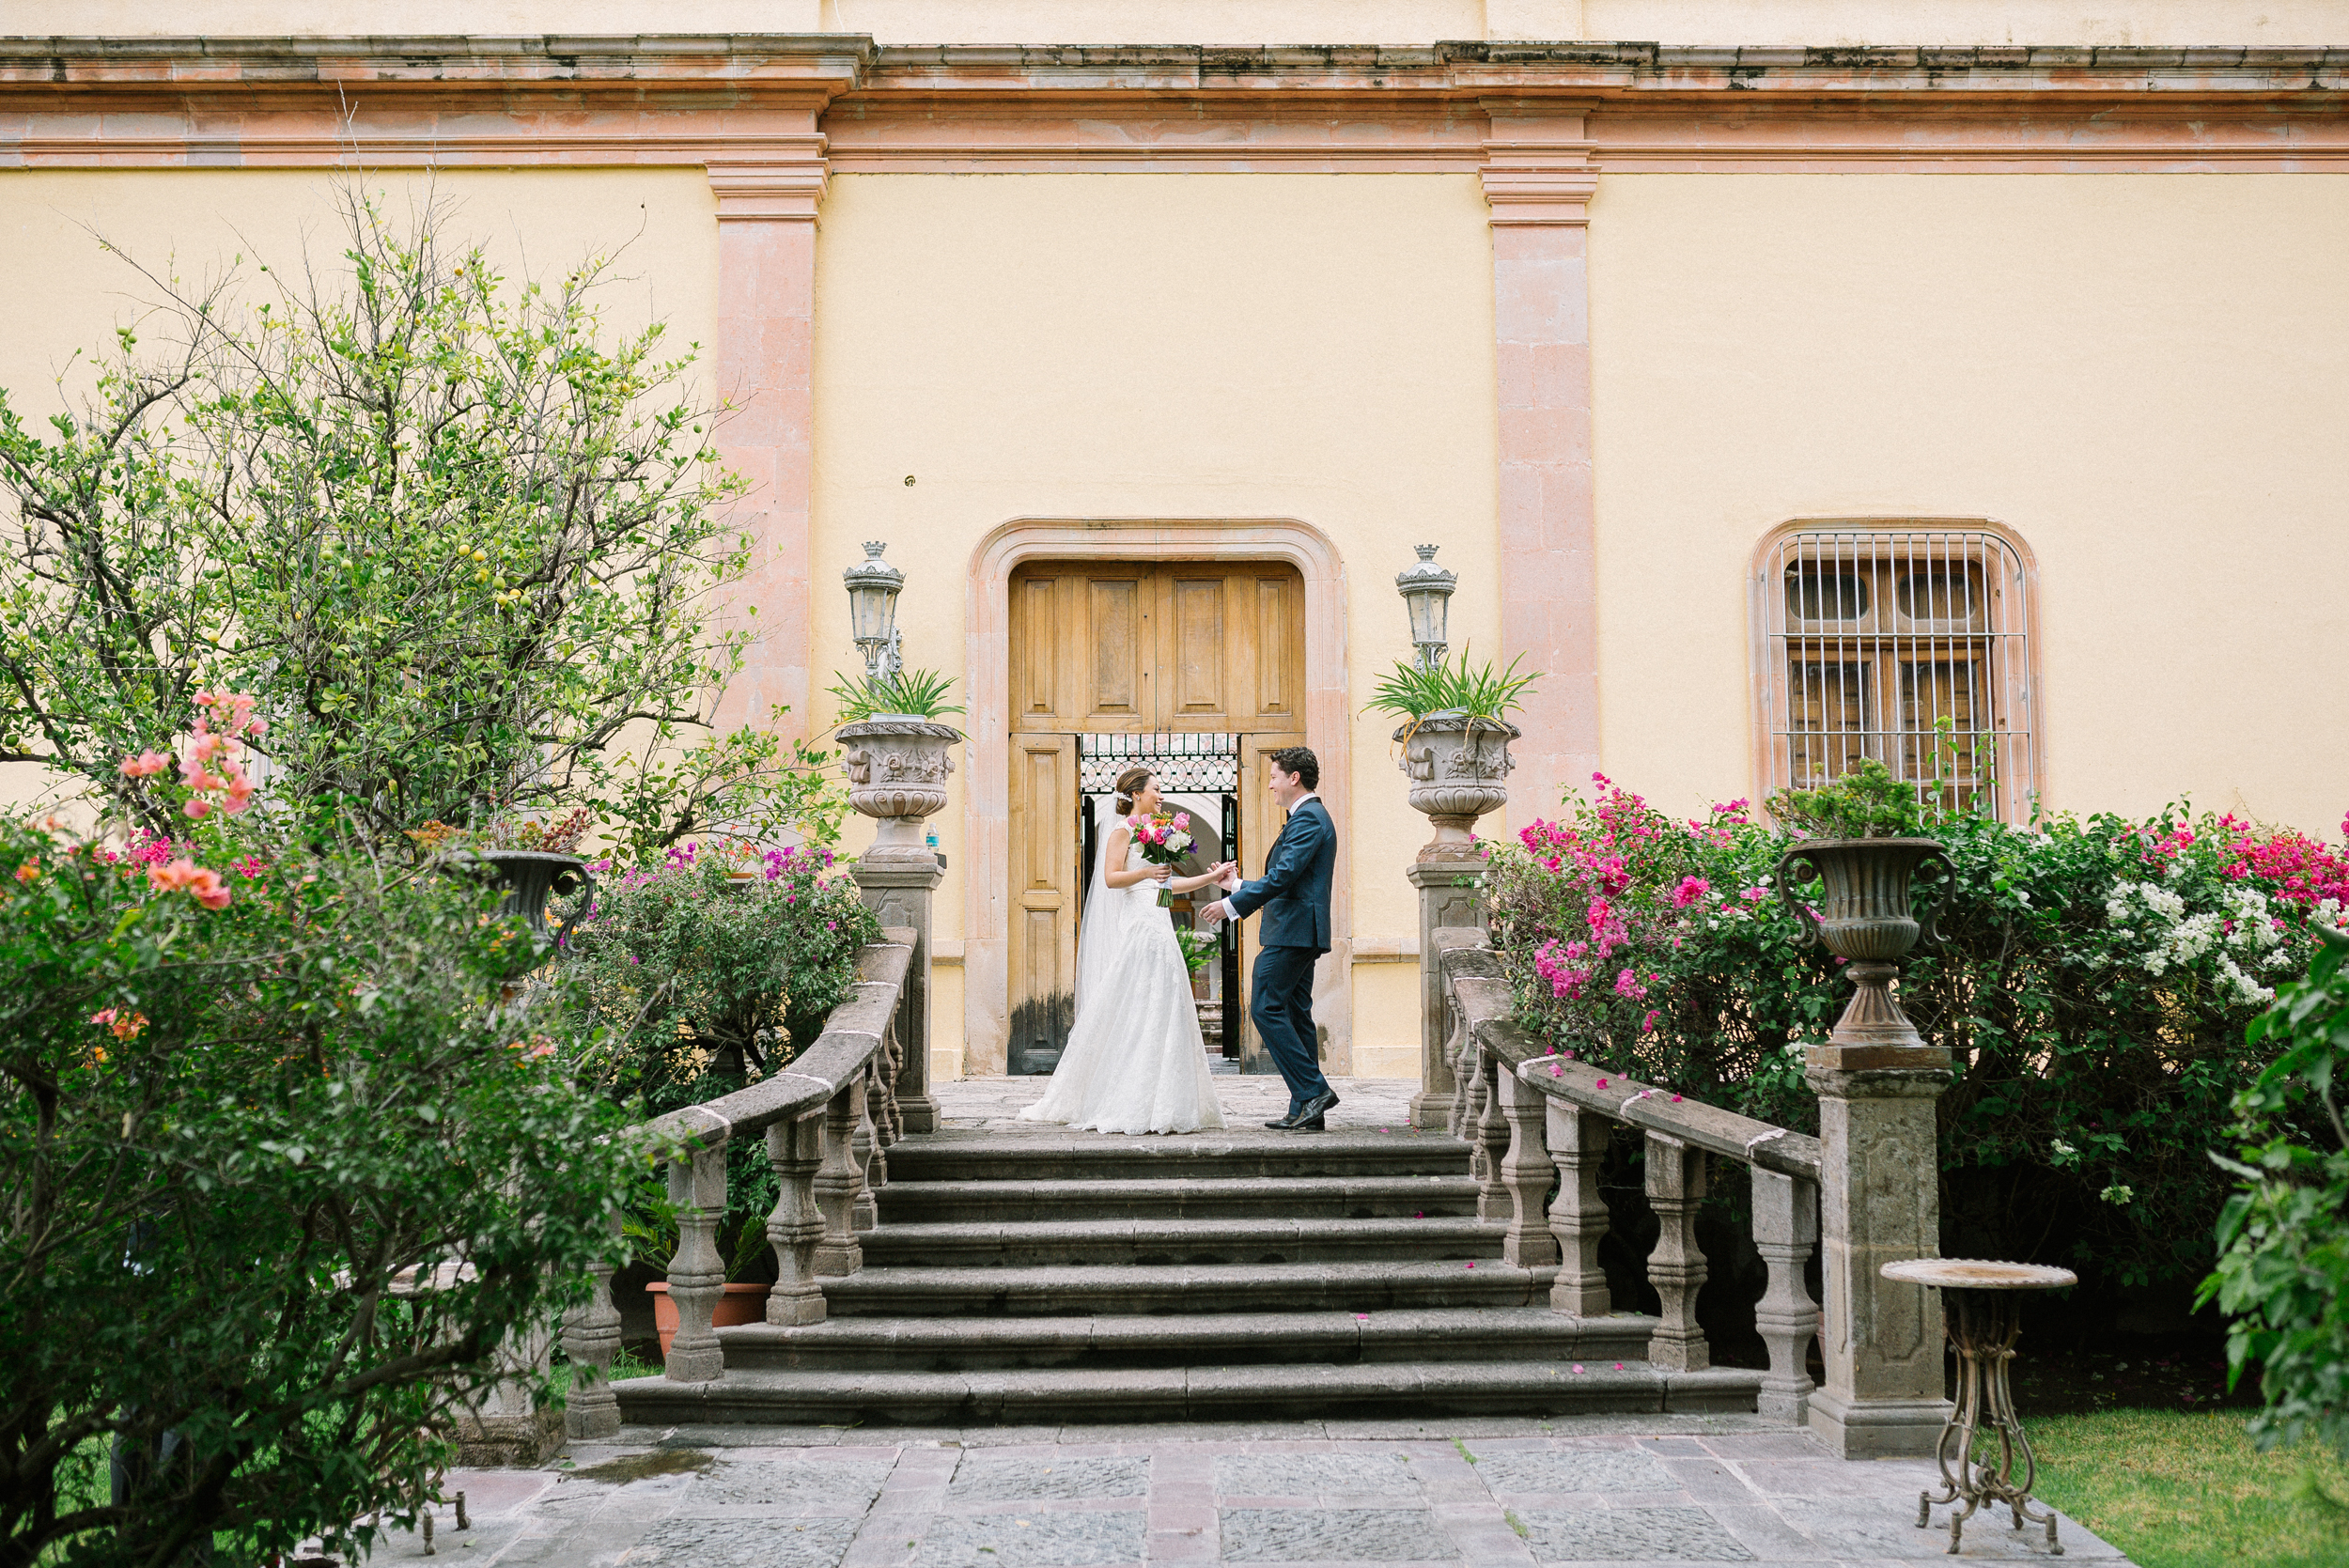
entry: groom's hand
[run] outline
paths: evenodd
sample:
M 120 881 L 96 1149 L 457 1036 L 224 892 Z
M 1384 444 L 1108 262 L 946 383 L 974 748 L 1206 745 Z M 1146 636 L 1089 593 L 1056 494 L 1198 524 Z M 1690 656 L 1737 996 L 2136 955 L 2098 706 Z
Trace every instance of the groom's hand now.
M 1221 873 L 1218 879 L 1218 885 L 1221 887 L 1228 893 L 1236 893 L 1241 885 L 1241 878 L 1238 873 L 1237 862 L 1225 862 L 1221 868 Z
M 1220 925 L 1226 917 L 1227 908 L 1223 901 L 1219 900 L 1206 906 L 1199 912 L 1197 918 L 1204 928 L 1211 930 Z

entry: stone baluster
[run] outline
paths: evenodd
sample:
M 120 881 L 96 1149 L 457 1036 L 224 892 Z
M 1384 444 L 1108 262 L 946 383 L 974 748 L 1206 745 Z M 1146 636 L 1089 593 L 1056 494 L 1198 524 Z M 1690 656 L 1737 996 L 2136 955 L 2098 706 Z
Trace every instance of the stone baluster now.
M 1514 1071 L 1502 1070 L 1497 1081 L 1509 1136 L 1506 1152 L 1500 1165 L 1501 1179 L 1509 1195 L 1511 1207 L 1503 1241 L 1503 1261 L 1527 1268 L 1555 1265 L 1559 1260 L 1558 1244 L 1545 1222 L 1544 1204 L 1556 1172 L 1546 1140 L 1545 1114 L 1546 1098 L 1538 1091 L 1521 1081 Z
M 856 1239 L 855 1203 L 863 1187 L 863 1174 L 854 1156 L 855 1138 L 861 1119 L 864 1091 L 861 1075 L 843 1084 L 828 1103 L 824 1113 L 820 1163 L 812 1187 L 822 1215 L 823 1234 L 815 1252 L 815 1270 L 819 1276 L 839 1277 L 857 1271 L 862 1265 L 861 1247 Z
M 1503 1182 L 1502 1166 L 1510 1136 L 1509 1122 L 1503 1110 L 1501 1079 L 1509 1076 L 1509 1070 L 1489 1053 L 1478 1051 L 1479 1113 L 1471 1141 L 1472 1164 L 1479 1182 L 1478 1219 L 1487 1221 L 1506 1221 L 1512 1211 L 1511 1196 Z
M 877 1220 L 877 1199 L 873 1195 L 888 1182 L 887 1147 L 896 1141 L 890 1129 L 884 1065 L 877 1061 L 869 1070 L 866 1097 L 871 1125 L 870 1143 L 864 1165 L 868 1204 L 874 1208 Z M 868 1225 L 860 1225 L 860 1230 L 873 1228 Z
M 1756 1168 L 1751 1171 L 1754 1245 L 1767 1266 L 1767 1289 L 1755 1307 L 1756 1327 L 1768 1347 L 1770 1365 L 1758 1396 L 1758 1414 L 1799 1425 L 1806 1421 L 1810 1396 L 1815 1386 L 1808 1372 L 1808 1350 L 1820 1327 L 1820 1313 L 1805 1281 L 1805 1269 L 1818 1237 L 1818 1193 L 1813 1182 Z
M 1561 1267 L 1550 1295 L 1551 1310 L 1580 1317 L 1605 1316 L 1612 1311 L 1610 1289 L 1599 1258 L 1600 1242 L 1610 1231 L 1610 1213 L 1600 1188 L 1601 1171 L 1613 1128 L 1606 1117 L 1551 1099 L 1546 1102 L 1547 1143 L 1559 1173 L 1558 1193 L 1549 1210 L 1549 1228 L 1559 1246 Z
M 591 1291 L 589 1301 L 567 1314 L 562 1346 L 575 1370 L 566 1402 L 565 1429 L 568 1438 L 583 1440 L 609 1436 L 618 1432 L 621 1421 L 617 1399 L 611 1387 L 610 1366 L 621 1343 L 621 1316 L 614 1307 L 610 1287 L 615 1265 L 609 1260 L 590 1265 Z M 612 1227 L 615 1243 L 620 1234 L 616 1217 Z
M 726 1203 L 726 1144 L 721 1141 L 670 1164 L 667 1178 L 669 1199 L 678 1213 L 679 1241 L 667 1273 L 668 1294 L 678 1313 L 679 1326 L 666 1357 L 665 1377 L 677 1381 L 704 1383 L 723 1374 L 723 1356 L 712 1324 L 714 1311 L 723 1294 L 725 1272 L 714 1237 Z
M 807 1326 L 825 1321 L 828 1304 L 817 1281 L 816 1250 L 825 1233 L 825 1223 L 816 1197 L 815 1179 L 822 1159 L 824 1114 L 819 1109 L 782 1119 L 770 1126 L 766 1137 L 767 1156 L 778 1180 L 779 1197 L 765 1228 L 776 1257 L 778 1276 L 768 1300 L 767 1322 L 781 1327 Z
M 1680 1141 L 1651 1130 L 1646 1134 L 1645 1191 L 1661 1227 L 1648 1264 L 1649 1280 L 1660 1297 L 1659 1322 L 1651 1339 L 1650 1360 L 1661 1370 L 1685 1372 L 1709 1368 L 1709 1348 L 1697 1320 L 1697 1300 L 1709 1272 L 1696 1235 L 1696 1217 L 1705 1190 L 1705 1153 Z
M 851 1137 L 851 1160 L 857 1184 L 852 1199 L 851 1224 L 860 1234 L 878 1226 L 875 1171 L 882 1159 L 873 1116 L 874 1094 L 871 1081 L 872 1066 L 864 1072 L 857 1075 L 855 1102 L 857 1113 Z

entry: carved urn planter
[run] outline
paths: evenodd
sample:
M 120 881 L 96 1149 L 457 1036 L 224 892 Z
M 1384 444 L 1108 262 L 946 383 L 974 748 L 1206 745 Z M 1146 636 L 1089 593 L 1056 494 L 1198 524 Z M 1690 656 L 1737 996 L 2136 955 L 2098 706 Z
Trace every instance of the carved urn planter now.
M 1856 992 L 1830 1036 L 1836 1046 L 1927 1049 L 1926 1044 L 1901 1010 L 1890 987 L 1901 962 L 1918 944 L 1935 942 L 1934 910 L 1920 921 L 1911 906 L 1911 879 L 1920 868 L 1937 862 L 1954 876 L 1954 869 L 1941 845 L 1927 838 L 1884 838 L 1801 840 L 1781 857 L 1775 881 L 1780 900 L 1806 926 L 1805 946 L 1814 939 L 1849 964 Z M 1815 910 L 1796 894 L 1791 872 L 1799 866 L 1816 875 L 1820 886 Z
M 952 726 L 911 716 L 884 714 L 842 726 L 836 733 L 843 751 L 851 805 L 857 812 L 878 821 L 875 844 L 860 859 L 865 864 L 896 861 L 936 865 L 936 854 L 925 844 L 922 819 L 942 809 L 947 801 L 946 781 L 955 768 L 950 748 L 965 737 Z
M 1479 859 L 1472 831 L 1477 819 L 1506 804 L 1506 776 L 1514 766 L 1507 748 L 1522 732 L 1504 721 L 1453 711 L 1430 714 L 1398 728 L 1392 737 L 1403 746 L 1402 765 L 1409 780 L 1408 804 L 1429 817 L 1436 835 L 1417 857 L 1421 861 Z
M 521 914 L 539 937 L 550 936 L 545 908 L 551 893 L 568 894 L 583 888 L 592 896 L 595 882 L 583 858 L 572 854 L 523 849 L 485 849 L 469 852 L 473 862 L 490 866 L 510 890 L 501 907 L 502 912 Z M 563 931 L 552 933 L 558 940 L 569 928 L 568 924 Z

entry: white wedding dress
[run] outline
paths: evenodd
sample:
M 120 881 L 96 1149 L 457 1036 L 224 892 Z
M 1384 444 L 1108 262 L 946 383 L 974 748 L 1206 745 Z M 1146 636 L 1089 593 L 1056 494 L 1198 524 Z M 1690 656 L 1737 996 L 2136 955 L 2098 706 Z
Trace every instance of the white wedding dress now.
M 1020 1118 L 1110 1133 L 1166 1133 L 1221 1129 L 1225 1126 L 1209 1069 L 1188 972 L 1168 910 L 1157 905 L 1159 884 L 1148 878 L 1124 889 L 1110 888 L 1097 867 L 1078 943 L 1077 1017 L 1043 1098 L 1019 1112 Z M 1128 843 L 1124 870 L 1144 864 Z M 1110 847 L 1105 831 L 1103 862 Z

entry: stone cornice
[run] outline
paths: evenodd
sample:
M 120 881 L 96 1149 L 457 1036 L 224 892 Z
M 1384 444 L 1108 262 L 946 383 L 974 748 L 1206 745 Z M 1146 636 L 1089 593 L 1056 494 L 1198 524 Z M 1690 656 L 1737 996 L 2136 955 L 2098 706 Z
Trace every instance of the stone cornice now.
M 1348 94 L 1462 98 L 1546 92 L 1603 99 L 1715 94 L 1851 98 L 1890 95 L 2115 97 L 2130 95 L 2267 97 L 2337 93 L 2349 87 L 2349 47 L 1862 47 L 1859 48 L 1459 41 L 1412 49 L 1335 46 L 1246 49 L 1173 46 L 1103 48 L 969 45 L 880 49 L 865 35 L 645 36 L 164 38 L 0 38 L 0 93 L 118 91 L 142 85 L 183 90 L 322 86 L 472 89 L 816 85 L 836 93 L 1136 93 L 1168 95 Z

